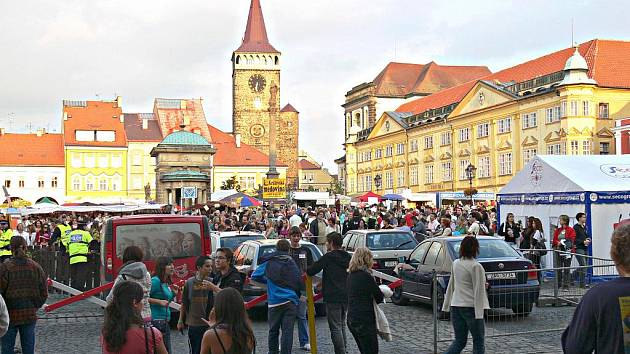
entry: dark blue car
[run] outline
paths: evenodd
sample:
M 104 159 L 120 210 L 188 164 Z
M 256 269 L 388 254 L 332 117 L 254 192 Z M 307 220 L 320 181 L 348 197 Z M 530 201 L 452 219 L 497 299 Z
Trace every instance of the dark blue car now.
M 501 239 L 489 236 L 479 236 L 480 253 L 477 259 L 485 269 L 487 281 L 489 285 L 487 292 L 491 308 L 507 308 L 512 309 L 514 313 L 525 315 L 529 314 L 540 293 L 540 286 L 535 268 L 531 261 L 525 258 L 517 251 Z M 452 270 L 452 261 L 459 257 L 459 246 L 464 237 L 438 237 L 426 240 L 419 244 L 405 260 L 406 264 L 410 265 L 412 269 L 404 269 L 398 268 L 398 275 L 403 281 L 402 286 L 395 289 L 392 301 L 398 305 L 406 305 L 409 300 L 413 300 L 431 304 L 433 291 L 432 282 L 433 270 L 438 274 L 437 283 L 438 304 L 440 309 Z

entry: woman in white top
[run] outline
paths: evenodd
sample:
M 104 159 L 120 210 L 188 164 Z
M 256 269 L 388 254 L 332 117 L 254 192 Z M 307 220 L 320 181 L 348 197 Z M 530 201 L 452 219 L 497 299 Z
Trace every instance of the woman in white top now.
M 479 243 L 476 237 L 468 236 L 461 241 L 459 252 L 460 258 L 453 262 L 451 276 L 447 289 L 442 310 L 450 313 L 455 335 L 455 339 L 445 354 L 452 354 L 461 353 L 466 345 L 469 331 L 473 339 L 473 354 L 484 354 L 484 310 L 490 308 L 486 292 L 486 279 L 484 267 L 475 259 L 479 253 Z
M 29 232 L 25 230 L 24 224 L 20 223 L 16 225 L 16 230 L 13 231 L 13 236 L 20 236 L 24 238 L 27 242 L 27 246 L 31 246 L 33 244 L 28 241 L 30 241 Z
M 452 235 L 451 222 L 450 218 L 448 218 L 444 217 L 440 219 L 440 232 L 438 235 L 437 233 L 433 235 L 434 237 L 439 236 L 444 236 L 442 237 L 450 236 Z

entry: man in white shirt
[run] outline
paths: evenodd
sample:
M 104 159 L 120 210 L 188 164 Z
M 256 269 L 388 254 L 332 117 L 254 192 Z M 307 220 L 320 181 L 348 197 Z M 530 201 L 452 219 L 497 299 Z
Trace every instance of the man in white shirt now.
M 470 235 L 477 237 L 478 236 L 480 232 L 480 228 L 479 221 L 481 217 L 479 213 L 474 211 L 469 215 L 469 220 L 471 223 L 470 227 L 468 229 L 467 234 Z
M 20 223 L 16 225 L 16 230 L 13 231 L 13 236 L 20 236 L 24 238 L 27 242 L 27 246 L 32 246 L 33 240 L 29 237 L 29 233 L 25 229 L 24 224 Z
M 292 210 L 288 212 L 291 214 L 292 214 L 289 219 L 289 222 L 291 227 L 296 226 L 300 227 L 299 226 L 302 222 L 302 220 L 300 216 L 294 211 L 296 210 Z
M 438 227 L 439 227 L 439 223 L 437 219 L 437 215 L 435 213 L 431 213 L 429 216 L 428 230 L 429 229 L 433 234 Z

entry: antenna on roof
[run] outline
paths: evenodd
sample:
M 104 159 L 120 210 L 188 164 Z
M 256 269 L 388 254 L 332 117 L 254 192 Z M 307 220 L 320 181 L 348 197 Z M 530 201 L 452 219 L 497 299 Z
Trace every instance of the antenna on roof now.
M 575 44 L 574 39 L 574 19 L 572 16 L 571 21 L 571 46 L 572 48 Z

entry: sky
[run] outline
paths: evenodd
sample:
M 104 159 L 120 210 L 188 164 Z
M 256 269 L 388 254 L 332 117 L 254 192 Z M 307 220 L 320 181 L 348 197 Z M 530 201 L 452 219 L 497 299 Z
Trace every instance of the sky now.
M 436 1 L 404 0 L 261 0 L 270 43 L 282 53 L 281 106 L 289 102 L 300 111 L 300 147 L 333 172 L 337 170 L 333 160 L 343 155 L 343 105 L 345 93 L 358 84 L 372 81 L 388 62 L 426 63 L 432 61 L 444 65 L 486 65 L 494 72 L 560 49 L 595 38 L 630 40 L 625 1 Z M 231 53 L 241 44 L 251 0 L 125 0 L 92 1 L 76 0 L 0 1 L 0 126 L 16 132 L 34 131 L 40 127 L 59 133 L 62 116 L 62 100 L 108 100 L 121 95 L 125 113 L 151 112 L 154 98 L 203 98 L 207 121 L 225 131 L 231 131 L 232 102 Z

